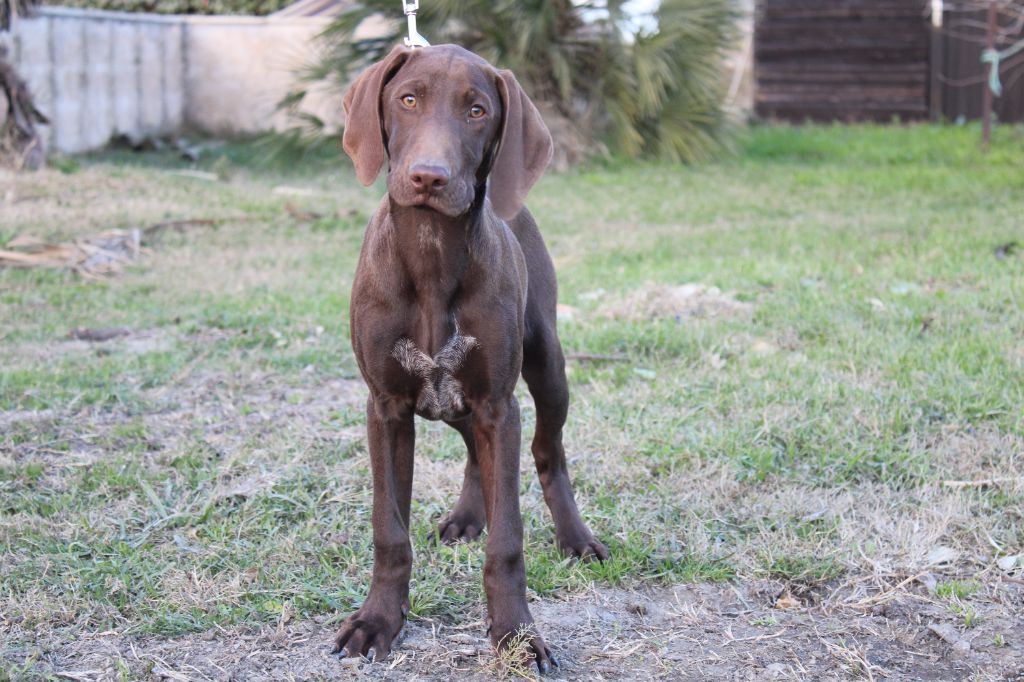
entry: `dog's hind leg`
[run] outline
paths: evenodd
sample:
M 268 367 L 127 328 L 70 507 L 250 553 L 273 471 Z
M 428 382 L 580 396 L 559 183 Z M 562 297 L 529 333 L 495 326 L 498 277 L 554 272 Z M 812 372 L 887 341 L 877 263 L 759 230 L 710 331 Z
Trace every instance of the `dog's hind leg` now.
M 562 432 L 568 413 L 569 394 L 565 371 L 565 362 L 552 314 L 551 319 L 532 325 L 532 333 L 524 345 L 523 374 L 536 407 L 536 428 L 532 444 L 532 452 L 546 503 L 552 515 L 559 547 L 566 554 L 582 558 L 603 560 L 609 557 L 608 549 L 595 538 L 580 516 L 574 497 L 562 442 Z M 528 306 L 528 315 L 539 311 Z
M 486 516 L 480 478 L 479 463 L 471 425 L 468 420 L 445 422 L 458 431 L 462 436 L 467 448 L 467 458 L 461 494 L 454 508 L 439 524 L 437 533 L 440 540 L 448 544 L 464 540 L 475 540 L 485 527 Z

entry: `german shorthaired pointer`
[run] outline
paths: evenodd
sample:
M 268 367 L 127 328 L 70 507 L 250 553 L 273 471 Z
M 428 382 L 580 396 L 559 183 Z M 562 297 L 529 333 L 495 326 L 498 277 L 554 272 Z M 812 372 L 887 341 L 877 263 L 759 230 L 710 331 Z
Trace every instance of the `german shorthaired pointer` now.
M 409 531 L 414 445 L 414 415 L 446 422 L 463 436 L 468 456 L 461 496 L 451 513 L 439 524 L 438 535 L 445 542 L 474 539 L 487 527 L 484 572 L 491 640 L 500 650 L 522 635 L 541 673 L 557 664 L 535 626 L 527 605 L 522 523 L 519 506 L 520 410 L 513 391 L 521 373 L 536 404 L 536 428 L 531 449 L 561 550 L 584 559 L 606 559 L 609 553 L 582 521 L 575 502 L 561 439 L 569 402 L 564 360 L 556 329 L 556 279 L 553 265 L 532 215 L 522 206 L 527 192 L 547 168 L 552 152 L 552 139 L 539 114 L 511 72 L 496 70 L 482 58 L 455 45 L 413 49 L 399 47 L 366 70 L 346 93 L 344 144 L 362 184 L 372 184 L 387 161 L 387 193 L 367 228 L 351 295 L 352 346 L 370 395 L 367 410 L 368 445 L 372 464 L 374 569 L 369 593 L 363 605 L 345 621 L 335 639 L 336 653 L 380 660 L 387 656 L 407 614 L 412 554 Z

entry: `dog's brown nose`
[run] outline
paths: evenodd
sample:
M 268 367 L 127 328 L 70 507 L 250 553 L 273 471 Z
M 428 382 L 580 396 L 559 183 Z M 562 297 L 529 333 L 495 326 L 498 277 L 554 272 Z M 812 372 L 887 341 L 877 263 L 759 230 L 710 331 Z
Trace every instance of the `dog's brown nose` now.
M 410 181 L 417 192 L 438 192 L 446 187 L 450 179 L 450 171 L 447 166 L 426 164 L 415 164 L 410 170 Z

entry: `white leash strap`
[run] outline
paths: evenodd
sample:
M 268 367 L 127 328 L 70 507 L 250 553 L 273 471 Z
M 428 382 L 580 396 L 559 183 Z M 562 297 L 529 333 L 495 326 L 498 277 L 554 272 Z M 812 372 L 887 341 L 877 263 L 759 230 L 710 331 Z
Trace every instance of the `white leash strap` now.
M 422 36 L 418 33 L 416 25 L 416 13 L 419 7 L 419 0 L 414 0 L 410 2 L 406 0 L 402 0 L 403 9 L 408 21 L 408 29 L 409 35 L 404 39 L 405 46 L 413 48 L 430 46 L 429 42 Z

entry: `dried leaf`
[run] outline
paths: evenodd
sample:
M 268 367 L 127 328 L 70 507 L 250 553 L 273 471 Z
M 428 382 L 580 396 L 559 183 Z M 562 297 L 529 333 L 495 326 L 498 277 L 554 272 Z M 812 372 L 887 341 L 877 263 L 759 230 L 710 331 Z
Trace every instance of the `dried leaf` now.
M 775 602 L 774 607 L 780 609 L 788 609 L 799 608 L 803 605 L 800 601 L 787 591 L 778 597 Z

